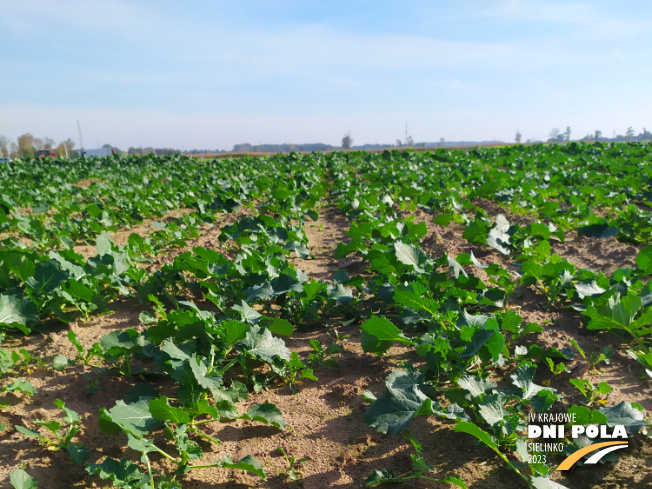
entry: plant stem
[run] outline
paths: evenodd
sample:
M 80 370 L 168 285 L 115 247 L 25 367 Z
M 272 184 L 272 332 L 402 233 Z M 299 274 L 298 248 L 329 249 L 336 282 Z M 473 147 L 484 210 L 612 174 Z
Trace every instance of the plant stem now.
M 505 455 L 496 448 L 489 446 L 501 457 L 499 458 L 503 459 L 506 464 L 520 476 L 527 482 L 529 488 L 530 482 L 529 478 L 525 475 L 510 462 Z

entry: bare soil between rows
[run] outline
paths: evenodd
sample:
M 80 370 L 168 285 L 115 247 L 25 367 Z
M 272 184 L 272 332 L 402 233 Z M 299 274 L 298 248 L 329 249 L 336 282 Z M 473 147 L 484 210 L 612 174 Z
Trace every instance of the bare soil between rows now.
M 206 432 L 222 441 L 221 446 L 203 446 L 205 453 L 202 463 L 211 463 L 229 454 L 236 460 L 250 453 L 262 462 L 268 476 L 267 482 L 241 471 L 218 469 L 195 470 L 183 478 L 183 488 L 362 487 L 371 470 L 388 469 L 399 475 L 411 469 L 412 446 L 401 437 L 376 434 L 361 418 L 367 405 L 361 396 L 365 389 L 382 396 L 385 376 L 403 362 L 417 363 L 421 361 L 410 349 L 395 345 L 382 359 L 361 349 L 359 323 L 343 327 L 334 320 L 329 326 L 296 333 L 285 339 L 287 346 L 305 360 L 309 354 L 309 340 L 316 339 L 327 345 L 334 341 L 336 328 L 342 352 L 335 356 L 341 368 L 322 367 L 315 372 L 318 382 L 302 381 L 296 394 L 285 385 L 253 394 L 240 407 L 241 413 L 256 403 L 271 402 L 280 407 L 288 426 L 284 431 L 254 422 L 212 423 Z M 9 487 L 8 476 L 14 469 L 25 468 L 43 487 L 52 489 L 76 487 L 111 487 L 107 484 L 88 477 L 83 468 L 74 465 L 66 452 L 50 452 L 16 431 L 14 424 L 35 428 L 31 420 L 61 418 L 52 401 L 63 399 L 67 406 L 83 415 L 84 426 L 75 439 L 91 449 L 91 461 L 98 462 L 105 456 L 138 460 L 140 456 L 126 447 L 126 437 L 102 435 L 97 422 L 99 408 L 110 408 L 133 388 L 138 379 L 112 376 L 110 372 L 99 374 L 99 368 L 79 365 L 57 373 L 50 368 L 21 374 L 38 389 L 33 397 L 9 394 L 5 398 L 13 405 L 0 412 L 0 421 L 9 428 L 0 437 L 0 487 Z M 584 329 L 582 316 L 568 309 L 546 309 L 544 299 L 533 291 L 524 289 L 522 297 L 512 297 L 511 306 L 526 320 L 542 324 L 546 329 L 533 340 L 542 347 L 567 347 L 573 337 L 586 352 L 600 352 L 607 344 L 618 350 L 609 366 L 600 365 L 604 373 L 586 372 L 582 376 L 594 383 L 608 381 L 614 389 L 607 397 L 609 406 L 624 400 L 642 404 L 649 418 L 652 414 L 652 385 L 643 379 L 641 367 L 628 357 L 612 335 L 590 333 Z M 471 436 L 453 432 L 453 423 L 432 417 L 420 417 L 409 427 L 423 444 L 424 458 L 436 468 L 429 476 L 440 479 L 457 473 L 472 488 L 525 487 L 516 475 L 488 448 L 476 444 Z M 145 329 L 137 317 L 147 307 L 132 301 L 113 302 L 111 314 L 53 327 L 46 335 L 18 336 L 5 342 L 6 349 L 25 348 L 36 356 L 76 355 L 65 334 L 71 328 L 87 348 L 110 331 L 128 328 Z M 640 488 L 652 486 L 652 444 L 649 439 L 637 437 L 616 464 L 576 467 L 567 474 L 555 473 L 553 479 L 571 488 Z M 336 260 L 332 255 L 338 243 L 347 241 L 348 219 L 333 207 L 320 208 L 319 220 L 307 222 L 305 228 L 314 260 L 292 260 L 296 267 L 305 270 L 312 279 L 329 280 L 337 270 L 347 270 L 352 275 L 361 271 L 354 256 Z M 554 243 L 553 251 L 578 266 L 609 273 L 620 267 L 632 266 L 638 250 L 611 239 L 603 240 L 571 237 L 564 243 Z M 451 256 L 472 251 L 484 263 L 497 263 L 511 271 L 516 281 L 516 267 L 508 258 L 488 248 L 472 245 L 461 238 L 463 227 L 453 224 L 446 228 L 433 224 L 433 216 L 417 210 L 414 219 L 426 221 L 429 231 L 420 246 L 437 259 L 444 252 Z M 198 239 L 190 240 L 188 249 L 199 246 L 226 252 L 218 238 L 221 226 L 234 222 L 245 214 L 232 214 L 208 229 Z M 281 478 L 289 469 L 278 447 L 297 458 L 310 457 L 298 467 L 302 477 L 297 483 Z M 551 384 L 563 394 L 565 407 L 581 401 L 566 377 L 554 378 Z M 421 480 L 397 486 L 418 488 L 450 486 Z M 98 391 L 92 395 L 85 393 L 86 373 L 98 381 Z M 158 257 L 152 268 L 160 267 L 183 250 Z M 546 368 L 541 367 L 535 382 L 546 380 Z M 479 268 L 472 271 L 482 278 Z

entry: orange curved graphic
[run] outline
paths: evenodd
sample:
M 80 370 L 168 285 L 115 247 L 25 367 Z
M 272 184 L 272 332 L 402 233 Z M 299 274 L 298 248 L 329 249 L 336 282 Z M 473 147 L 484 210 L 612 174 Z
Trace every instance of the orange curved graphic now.
M 604 442 L 590 445 L 579 450 L 575 452 L 569 456 L 558 466 L 556 470 L 567 470 L 571 468 L 577 461 L 585 455 L 592 452 L 604 447 L 615 445 L 627 445 L 627 441 L 613 441 L 611 442 Z

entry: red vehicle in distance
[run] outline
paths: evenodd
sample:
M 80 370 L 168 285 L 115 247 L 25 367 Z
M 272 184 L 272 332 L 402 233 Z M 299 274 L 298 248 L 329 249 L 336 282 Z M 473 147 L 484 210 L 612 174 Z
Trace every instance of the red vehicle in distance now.
M 57 156 L 56 152 L 50 149 L 43 149 L 45 150 L 40 150 L 36 155 L 36 159 L 39 159 L 47 157 L 52 157 L 56 158 Z

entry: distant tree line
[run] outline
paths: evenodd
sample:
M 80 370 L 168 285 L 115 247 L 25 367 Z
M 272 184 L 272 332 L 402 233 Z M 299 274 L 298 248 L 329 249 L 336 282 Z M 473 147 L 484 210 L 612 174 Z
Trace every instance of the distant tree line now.
M 590 140 L 599 141 L 624 142 L 637 141 L 635 142 L 652 141 L 652 133 L 645 128 L 637 135 L 632 127 L 628 127 L 628 128 L 624 135 L 615 135 L 611 138 L 605 137 L 602 135 L 602 131 L 596 129 L 595 133 L 585 135 L 580 141 L 592 141 Z
M 591 141 L 616 142 L 624 142 L 635 141 L 639 142 L 652 140 L 652 134 L 645 127 L 642 132 L 637 135 L 633 128 L 629 126 L 624 135 L 616 135 L 614 130 L 614 137 L 611 138 L 603 136 L 602 130 L 596 130 L 594 133 L 590 133 L 578 140 L 586 142 Z M 548 142 L 570 142 L 571 128 L 567 127 L 563 133 L 557 128 L 553 128 L 550 132 Z M 517 144 L 520 143 L 520 134 L 517 130 Z
M 276 153 L 285 153 L 297 151 L 312 152 L 333 150 L 338 148 L 331 145 L 320 143 L 296 144 L 265 144 L 253 145 L 248 143 L 234 144 L 232 152 L 237 153 L 249 153 L 253 152 Z
M 159 156 L 166 155 L 180 154 L 182 152 L 177 149 L 173 148 L 164 148 L 142 147 L 137 148 L 133 147 L 129 147 L 127 151 L 127 155 L 143 155 L 154 154 Z M 203 154 L 198 152 L 197 154 Z
M 67 155 L 72 156 L 74 151 L 75 143 L 70 137 L 62 141 L 57 144 L 53 139 L 47 137 L 39 138 L 34 136 L 30 133 L 26 133 L 18 137 L 16 141 L 12 141 L 7 137 L 0 134 L 0 156 L 5 157 L 27 159 L 34 159 L 40 150 L 50 150 L 55 151 L 58 156 L 64 157 Z
M 58 157 L 75 157 L 80 156 L 82 152 L 82 148 L 76 148 L 76 143 L 70 138 L 65 139 L 57 144 L 52 138 L 46 137 L 36 137 L 30 133 L 26 133 L 18 137 L 16 141 L 12 141 L 6 136 L 0 135 L 0 156 L 5 157 L 25 159 L 35 159 L 39 152 L 45 150 L 54 151 Z M 101 148 L 109 148 L 113 154 L 125 154 L 122 150 L 109 144 L 105 144 Z
M 435 147 L 476 145 L 502 143 L 502 141 L 446 141 L 443 137 L 437 142 L 423 142 L 415 143 L 411 136 L 406 136 L 404 141 L 397 139 L 396 144 L 368 144 L 353 146 L 353 139 L 349 130 L 342 139 L 341 147 L 320 143 L 294 144 L 263 144 L 253 145 L 249 143 L 234 144 L 232 153 L 286 153 L 295 151 L 308 152 L 331 151 L 343 149 L 372 150 L 395 147 Z M 46 137 L 38 138 L 29 133 L 25 133 L 13 141 L 0 134 L 0 156 L 25 159 L 34 159 L 40 150 L 51 150 L 61 157 L 71 157 L 80 156 L 82 148 L 76 148 L 76 144 L 70 137 L 57 144 L 53 139 Z M 106 143 L 102 148 L 109 148 L 112 154 L 145 155 L 150 154 L 160 155 L 183 154 L 193 155 L 226 153 L 228 150 L 212 149 L 195 149 L 181 151 L 175 148 L 130 147 L 125 151 Z M 652 141 L 652 133 L 645 128 L 637 135 L 633 128 L 629 126 L 624 135 L 616 135 L 612 138 L 603 137 L 602 131 L 598 130 L 583 137 L 578 141 L 610 141 L 614 142 L 643 141 Z M 571 135 L 571 129 L 568 125 L 562 133 L 557 127 L 550 130 L 548 142 L 569 142 Z M 521 144 L 522 134 L 517 129 L 515 139 L 516 144 Z

